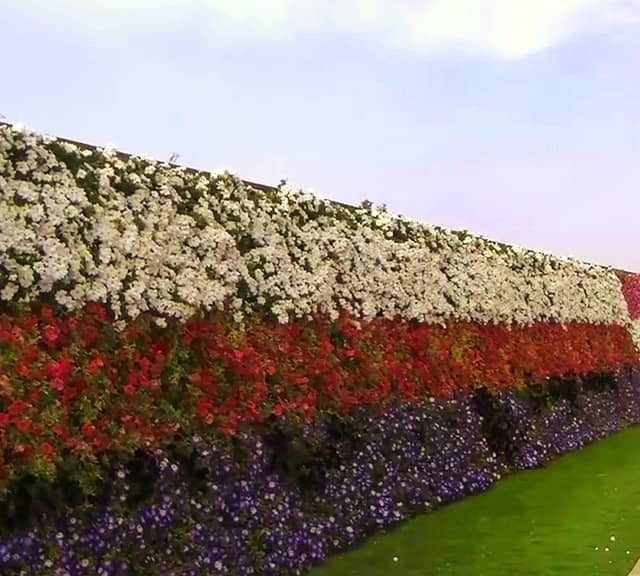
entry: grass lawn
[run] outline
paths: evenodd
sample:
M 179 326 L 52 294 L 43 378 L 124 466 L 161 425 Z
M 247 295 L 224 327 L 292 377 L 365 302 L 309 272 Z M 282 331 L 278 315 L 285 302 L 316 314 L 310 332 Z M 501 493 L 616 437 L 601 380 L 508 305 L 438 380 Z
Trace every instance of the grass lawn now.
M 622 432 L 561 458 L 540 470 L 520 472 L 499 481 L 487 492 L 412 519 L 389 533 L 372 537 L 359 547 L 331 559 L 311 572 L 311 576 L 550 576 L 626 576 L 640 555 L 640 426 Z

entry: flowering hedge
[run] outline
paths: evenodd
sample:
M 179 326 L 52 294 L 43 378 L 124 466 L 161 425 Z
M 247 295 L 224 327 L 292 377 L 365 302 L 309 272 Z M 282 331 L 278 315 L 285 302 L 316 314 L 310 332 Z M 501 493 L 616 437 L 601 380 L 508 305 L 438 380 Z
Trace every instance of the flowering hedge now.
M 282 187 L 274 192 L 258 191 L 227 174 L 213 175 L 195 173 L 138 157 L 123 158 L 112 151 L 84 150 L 72 144 L 0 126 L 0 299 L 7 302 L 48 301 L 69 310 L 82 309 L 87 302 L 104 303 L 117 318 L 133 319 L 148 311 L 160 320 L 169 317 L 186 319 L 203 310 L 230 308 L 237 318 L 265 311 L 282 322 L 320 312 L 335 318 L 342 309 L 357 318 L 383 317 L 437 323 L 453 320 L 476 322 L 529 324 L 538 321 L 579 322 L 627 326 L 628 314 L 616 275 L 612 270 L 494 243 L 468 233 L 443 230 L 371 209 L 354 210 Z

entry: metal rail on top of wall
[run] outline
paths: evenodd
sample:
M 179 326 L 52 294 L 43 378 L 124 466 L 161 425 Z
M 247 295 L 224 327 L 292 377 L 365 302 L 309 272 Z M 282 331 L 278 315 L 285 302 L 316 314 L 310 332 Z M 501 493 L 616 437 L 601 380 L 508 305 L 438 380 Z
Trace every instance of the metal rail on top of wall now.
M 77 146 L 82 149 L 97 151 L 101 147 L 67 138 L 56 137 L 57 140 L 69 143 Z M 264 192 L 272 192 L 277 191 L 277 187 L 254 182 L 242 179 L 242 181 L 245 185 Z M 212 174 L 208 171 L 180 165 L 170 161 L 166 161 L 167 165 L 174 168 L 179 168 L 191 174 Z M 357 206 L 352 205 L 333 200 L 327 200 L 333 204 L 349 210 L 357 210 Z M 118 151 L 116 151 L 116 155 L 122 159 L 129 159 L 134 154 Z M 492 243 L 505 248 L 510 248 L 512 245 L 494 240 L 486 239 Z M 611 269 L 619 276 L 623 276 L 627 274 L 631 274 L 631 272 L 613 268 Z M 5 126 L 14 127 L 13 123 L 0 119 L 0 126 Z M 586 264 L 604 268 L 607 266 L 597 265 L 582 261 Z M 456 232 L 454 229 L 450 232 Z

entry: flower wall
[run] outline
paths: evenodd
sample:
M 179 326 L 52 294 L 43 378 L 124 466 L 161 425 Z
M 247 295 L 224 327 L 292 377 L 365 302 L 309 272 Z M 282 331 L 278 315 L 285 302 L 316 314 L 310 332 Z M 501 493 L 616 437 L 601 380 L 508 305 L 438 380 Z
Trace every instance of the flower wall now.
M 618 277 L 613 270 L 494 243 L 468 233 L 442 230 L 368 208 L 351 209 L 289 189 L 257 190 L 228 174 L 211 175 L 180 169 L 151 160 L 96 150 L 0 126 L 0 508 L 0 573 L 5 574 L 71 575 L 98 574 L 293 574 L 411 514 L 483 490 L 508 470 L 542 465 L 554 456 L 639 421 L 637 277 Z

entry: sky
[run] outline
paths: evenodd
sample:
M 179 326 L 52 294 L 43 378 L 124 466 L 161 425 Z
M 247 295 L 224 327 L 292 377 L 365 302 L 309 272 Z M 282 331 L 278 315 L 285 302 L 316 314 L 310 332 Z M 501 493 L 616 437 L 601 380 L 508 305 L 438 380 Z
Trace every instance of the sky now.
M 175 152 L 181 164 L 208 170 L 225 168 L 250 181 L 273 185 L 282 179 L 324 197 L 355 204 L 367 199 L 411 218 L 451 228 L 465 228 L 485 237 L 640 272 L 640 0 L 91 0 L 0 0 L 0 116 L 33 130 L 167 160 Z

